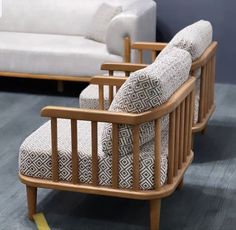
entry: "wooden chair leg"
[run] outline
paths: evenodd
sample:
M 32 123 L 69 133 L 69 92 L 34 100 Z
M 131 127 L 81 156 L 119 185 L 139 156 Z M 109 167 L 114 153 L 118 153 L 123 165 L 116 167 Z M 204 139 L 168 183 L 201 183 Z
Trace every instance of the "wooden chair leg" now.
M 157 199 L 153 200 L 150 200 L 150 230 L 159 230 L 160 228 L 160 215 L 161 203 L 161 199 Z
M 59 93 L 63 93 L 64 89 L 64 82 L 62 81 L 57 81 L 57 90 Z
M 31 220 L 33 220 L 33 215 L 36 214 L 36 210 L 37 194 L 37 188 L 35 187 L 26 186 L 27 194 L 28 211 L 28 218 Z
M 184 178 L 182 178 L 177 188 L 178 190 L 182 190 L 182 189 L 184 185 Z
M 205 134 L 207 130 L 207 126 L 205 126 L 204 129 L 201 130 L 201 134 L 204 135 Z

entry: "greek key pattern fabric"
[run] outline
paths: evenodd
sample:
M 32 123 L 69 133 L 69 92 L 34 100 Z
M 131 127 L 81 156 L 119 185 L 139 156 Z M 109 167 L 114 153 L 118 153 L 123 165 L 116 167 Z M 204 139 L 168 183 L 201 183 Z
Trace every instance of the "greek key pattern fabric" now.
M 21 174 L 32 177 L 43 179 L 52 179 L 52 168 L 51 149 L 50 122 L 47 122 L 37 130 L 30 135 L 23 143 L 20 148 L 19 159 L 19 170 Z M 90 122 L 84 121 L 78 121 L 78 163 L 79 161 L 78 173 L 79 179 L 81 183 L 91 183 L 92 181 L 91 132 L 91 127 Z M 59 164 L 59 179 L 63 181 L 72 181 L 72 167 L 70 127 L 70 123 L 68 120 L 58 119 L 58 142 Z M 140 188 L 144 190 L 153 188 L 154 184 L 154 142 L 152 141 L 140 147 Z M 112 177 L 112 157 L 103 153 L 101 145 L 98 145 L 99 179 L 99 184 L 104 186 L 111 185 Z M 119 162 L 119 186 L 122 188 L 132 188 L 133 157 L 130 155 L 124 157 L 120 157 Z M 161 156 L 161 183 L 164 184 L 166 179 L 167 171 L 167 162 L 168 148 L 163 146 L 163 152 L 166 153 Z M 101 143 L 101 132 L 104 124 L 99 123 L 98 128 L 98 143 Z
M 122 86 L 115 96 L 111 105 L 108 111 L 135 113 L 141 113 L 157 107 L 166 102 L 175 91 L 188 79 L 190 68 L 192 63 L 190 54 L 186 51 L 174 47 L 165 53 L 167 54 L 159 58 L 152 64 L 145 68 L 131 74 L 127 81 Z M 126 156 L 132 152 L 133 146 L 133 139 L 132 130 L 130 126 L 123 124 L 119 124 L 119 151 L 122 156 Z M 140 144 L 141 146 L 154 138 L 154 122 L 149 122 L 140 125 Z M 110 155 L 112 154 L 112 125 L 108 123 L 104 127 L 102 138 L 102 147 L 104 152 Z M 163 131 L 168 125 L 168 117 L 166 117 L 161 121 Z

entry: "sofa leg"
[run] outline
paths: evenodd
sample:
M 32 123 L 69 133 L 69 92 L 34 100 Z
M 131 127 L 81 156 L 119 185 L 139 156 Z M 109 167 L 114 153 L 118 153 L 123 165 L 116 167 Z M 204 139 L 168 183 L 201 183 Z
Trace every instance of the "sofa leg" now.
M 28 218 L 31 220 L 33 220 L 33 215 L 36 214 L 36 210 L 37 194 L 37 188 L 35 187 L 26 186 L 27 194 L 28 211 Z
M 64 90 L 64 85 L 63 81 L 57 81 L 57 92 L 62 93 Z
M 183 177 L 178 185 L 177 189 L 179 190 L 183 190 L 182 189 L 184 185 L 184 179 Z
M 159 230 L 160 228 L 160 215 L 161 203 L 161 199 L 153 199 L 155 200 L 150 200 L 150 230 Z
M 201 130 L 201 134 L 204 135 L 205 135 L 205 134 L 207 130 L 207 126 L 205 126 L 204 129 Z

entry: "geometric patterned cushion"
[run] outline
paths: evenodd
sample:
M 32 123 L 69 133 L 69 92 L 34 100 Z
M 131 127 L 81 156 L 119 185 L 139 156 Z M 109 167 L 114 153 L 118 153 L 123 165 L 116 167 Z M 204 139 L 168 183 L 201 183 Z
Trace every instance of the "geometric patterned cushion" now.
M 20 148 L 19 159 L 19 170 L 21 174 L 32 177 L 51 180 L 52 179 L 51 162 L 51 151 L 50 122 L 47 122 L 31 134 L 22 144 Z M 87 121 L 78 121 L 78 158 L 79 162 L 78 173 L 79 178 L 82 183 L 91 183 L 92 179 L 91 164 L 92 166 L 91 155 L 91 137 L 90 133 L 91 129 L 91 124 Z M 71 148 L 70 120 L 58 119 L 58 141 L 59 163 L 59 179 L 62 181 L 71 181 L 72 177 Z M 140 188 L 144 190 L 153 189 L 154 183 L 154 142 L 150 142 L 140 148 Z M 99 185 L 111 185 L 112 177 L 112 157 L 107 155 L 102 151 L 101 144 L 101 133 L 104 124 L 100 123 L 98 125 L 98 139 L 99 179 Z M 120 167 L 119 174 L 119 186 L 122 188 L 132 188 L 132 155 L 120 157 L 119 162 Z M 167 160 L 168 148 L 164 147 L 162 152 L 161 159 L 161 185 L 165 183 L 167 172 Z
M 181 49 L 183 49 L 187 51 L 191 54 L 192 58 L 193 62 L 194 61 L 201 56 L 208 46 L 211 44 L 213 36 L 213 31 L 211 23 L 207 21 L 201 20 L 199 21 L 186 27 L 177 33 L 168 44 L 164 50 L 160 53 L 158 57 L 164 53 L 169 49 L 173 47 L 177 47 Z
M 99 89 L 98 85 L 90 84 L 80 93 L 79 100 L 79 107 L 81 108 L 94 109 L 98 109 L 99 105 L 99 99 L 98 101 L 99 95 Z M 104 88 L 103 93 L 104 91 L 104 109 L 107 111 L 110 105 L 109 100 L 109 86 L 105 85 Z M 113 74 L 116 77 L 124 77 L 125 75 L 125 73 L 120 71 L 114 71 Z M 115 96 L 116 92 L 115 87 L 113 87 L 113 93 Z M 107 74 L 102 74 L 105 76 L 110 76 Z
M 135 113 L 141 113 L 157 107 L 166 102 L 177 89 L 188 79 L 190 68 L 192 63 L 190 54 L 186 51 L 175 47 L 171 49 L 164 55 L 152 64 L 143 69 L 132 73 L 116 94 L 108 111 Z M 133 145 L 132 144 L 132 131 L 130 127 L 121 123 L 119 126 L 119 152 L 121 156 L 126 156 L 132 152 Z M 104 152 L 110 155 L 112 154 L 112 125 L 108 122 L 104 128 L 102 136 L 102 146 Z M 154 138 L 154 128 L 153 121 L 140 125 L 140 146 L 150 141 Z M 166 117 L 162 122 L 162 129 L 165 129 L 168 124 L 168 120 Z
M 79 106 L 80 108 L 93 109 L 98 109 L 99 105 L 99 99 L 98 101 L 99 95 L 99 90 L 98 85 L 90 84 L 80 93 L 79 100 Z M 104 86 L 104 108 L 106 111 L 109 107 L 109 88 L 108 86 Z

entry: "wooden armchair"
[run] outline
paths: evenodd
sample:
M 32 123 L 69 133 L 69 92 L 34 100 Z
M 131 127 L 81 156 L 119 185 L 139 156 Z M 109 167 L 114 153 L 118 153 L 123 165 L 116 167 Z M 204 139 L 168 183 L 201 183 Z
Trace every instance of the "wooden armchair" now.
M 37 188 L 44 188 L 70 191 L 134 199 L 147 200 L 150 202 L 150 230 L 159 230 L 159 223 L 161 199 L 173 193 L 178 185 L 182 185 L 184 174 L 193 159 L 193 153 L 191 150 L 191 129 L 193 121 L 193 115 L 195 82 L 195 78 L 191 76 L 171 97 L 168 101 L 159 107 L 140 114 L 119 113 L 100 110 L 88 110 L 84 109 L 50 106 L 43 108 L 41 112 L 41 116 L 50 118 L 51 122 L 41 134 L 49 133 L 51 140 L 51 163 L 52 173 L 50 178 L 46 179 L 25 175 L 20 171 L 19 175 L 21 182 L 25 184 L 27 189 L 28 209 L 28 215 L 31 220 L 36 211 Z M 140 188 L 140 178 L 141 174 L 139 164 L 140 166 L 139 129 L 140 125 L 149 121 L 155 121 L 155 129 L 153 175 L 152 189 L 146 190 Z M 133 158 L 132 165 L 133 169 L 132 178 L 132 184 L 130 188 L 122 188 L 119 183 L 119 164 L 120 164 L 118 152 L 118 124 L 128 124 L 132 126 L 133 140 L 134 145 L 132 154 Z M 113 138 L 112 149 L 112 179 L 110 185 L 100 185 L 99 178 L 98 134 L 98 122 L 108 122 L 112 124 L 112 134 Z M 77 140 L 78 134 L 86 130 L 80 130 L 81 126 L 77 122 L 78 120 L 90 122 L 91 128 L 91 146 L 92 144 L 91 167 L 92 174 L 90 183 L 82 183 L 78 169 L 80 162 L 77 156 L 77 150 L 82 148 Z M 70 178 L 67 182 L 60 179 L 60 165 L 61 153 L 59 148 L 60 140 L 59 136 L 61 119 L 66 119 L 71 133 L 71 149 L 69 150 L 71 155 L 71 165 Z M 162 186 L 161 181 L 161 118 L 169 114 L 169 132 L 168 155 L 168 169 L 166 175 L 166 180 Z M 106 85 L 120 87 L 127 78 L 105 77 L 95 77 L 91 80 L 94 84 L 98 84 L 101 89 Z M 21 160 L 26 151 L 29 147 L 21 147 Z M 38 137 L 34 136 L 40 144 L 42 144 Z M 33 146 L 38 145 L 34 141 Z M 66 132 L 64 128 L 62 132 Z
M 215 109 L 215 99 L 214 95 L 215 87 L 215 64 L 216 56 L 217 42 L 213 41 L 210 45 L 201 56 L 201 57 L 196 60 L 192 64 L 190 75 L 198 78 L 196 82 L 198 90 L 196 90 L 197 96 L 196 94 L 195 109 L 195 116 L 193 128 L 193 132 L 205 131 L 208 121 L 212 115 Z M 153 62 L 157 58 L 159 53 L 166 47 L 168 43 L 150 42 L 133 42 L 132 44 L 128 36 L 125 40 L 125 63 L 106 63 L 102 64 L 101 69 L 108 71 L 108 76 L 114 76 L 116 71 L 124 72 L 124 75 L 128 77 L 131 73 L 146 67 L 148 64 L 143 64 L 143 55 L 144 51 L 149 51 L 151 55 L 151 59 Z M 131 59 L 131 51 L 133 50 L 138 53 L 138 63 L 130 63 Z M 109 100 L 111 103 L 113 96 L 113 92 L 110 88 L 109 93 Z

